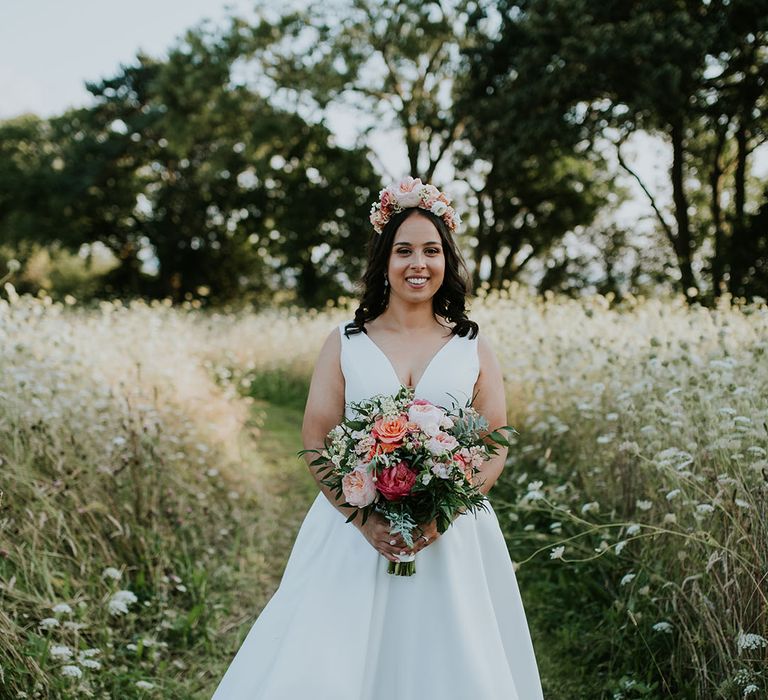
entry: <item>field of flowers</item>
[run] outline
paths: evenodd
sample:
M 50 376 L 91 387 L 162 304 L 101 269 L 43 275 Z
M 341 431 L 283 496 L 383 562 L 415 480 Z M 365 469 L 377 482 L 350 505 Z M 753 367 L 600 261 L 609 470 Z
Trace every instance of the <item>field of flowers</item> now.
M 315 355 L 333 325 L 352 314 L 347 307 L 318 313 L 289 311 L 215 313 L 154 303 L 103 303 L 92 308 L 21 297 L 6 285 L 0 317 L 0 698 L 207 698 L 256 615 L 277 585 L 292 539 L 315 490 L 303 462 L 297 459 L 301 411 Z M 515 287 L 474 300 L 471 315 L 490 339 L 504 370 L 510 423 L 519 431 L 505 471 L 491 494 L 517 568 L 548 700 L 659 698 L 766 698 L 768 656 L 768 310 L 765 305 L 688 308 L 682 301 L 631 299 L 615 309 L 603 296 L 579 301 L 534 297 Z M 283 435 L 264 417 L 281 415 Z

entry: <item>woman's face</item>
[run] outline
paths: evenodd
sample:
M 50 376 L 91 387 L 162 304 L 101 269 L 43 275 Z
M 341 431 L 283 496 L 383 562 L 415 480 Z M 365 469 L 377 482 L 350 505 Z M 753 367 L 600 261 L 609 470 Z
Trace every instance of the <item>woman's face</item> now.
M 438 230 L 429 219 L 418 214 L 413 214 L 402 223 L 396 232 L 390 256 L 387 273 L 390 287 L 390 294 L 412 303 L 430 299 L 438 291 L 444 279 L 445 261 L 443 246 Z

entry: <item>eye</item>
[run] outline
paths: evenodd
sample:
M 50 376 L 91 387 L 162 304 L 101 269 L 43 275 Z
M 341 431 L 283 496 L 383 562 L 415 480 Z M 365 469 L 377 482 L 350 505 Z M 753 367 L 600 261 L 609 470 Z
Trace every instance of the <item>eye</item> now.
M 411 252 L 409 248 L 399 248 L 396 252 L 399 254 L 408 254 Z
M 438 254 L 441 252 L 440 249 L 434 248 L 430 248 L 425 252 L 431 253 Z

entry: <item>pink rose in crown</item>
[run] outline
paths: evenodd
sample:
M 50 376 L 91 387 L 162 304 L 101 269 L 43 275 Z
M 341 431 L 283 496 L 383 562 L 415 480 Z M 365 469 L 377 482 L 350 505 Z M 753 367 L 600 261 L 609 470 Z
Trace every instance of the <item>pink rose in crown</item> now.
M 399 206 L 404 209 L 419 206 L 422 200 L 421 195 L 423 184 L 419 178 L 415 179 L 409 176 L 400 182 L 398 186 L 398 190 L 395 194 L 395 198 Z
M 416 472 L 409 468 L 407 464 L 401 461 L 394 466 L 383 469 L 379 475 L 375 483 L 378 490 L 386 499 L 391 501 L 398 500 L 409 494 L 415 483 L 417 476 Z
M 392 193 L 386 189 L 382 190 L 380 198 L 380 206 L 383 213 L 390 214 L 394 204 Z
M 420 187 L 424 185 L 420 179 L 421 178 L 413 178 L 412 176 L 408 176 L 402 179 L 398 185 L 398 189 L 400 193 L 406 193 L 411 192 Z
M 347 503 L 353 506 L 360 507 L 364 507 L 370 505 L 374 500 L 376 496 L 376 487 L 372 476 L 363 464 L 357 466 L 350 472 L 344 475 L 342 479 L 342 490 Z

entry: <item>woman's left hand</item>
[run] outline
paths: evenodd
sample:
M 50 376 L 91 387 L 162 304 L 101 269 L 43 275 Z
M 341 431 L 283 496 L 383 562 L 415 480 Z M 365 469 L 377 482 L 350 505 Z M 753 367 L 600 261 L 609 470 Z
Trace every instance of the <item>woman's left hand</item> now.
M 436 519 L 428 523 L 418 525 L 414 532 L 414 546 L 411 551 L 416 553 L 425 547 L 431 544 L 439 538 L 440 534 L 437 529 Z

